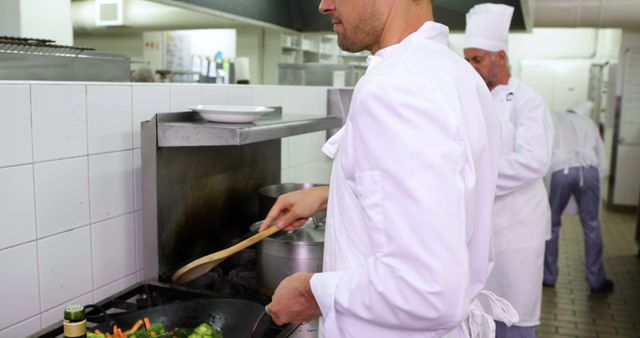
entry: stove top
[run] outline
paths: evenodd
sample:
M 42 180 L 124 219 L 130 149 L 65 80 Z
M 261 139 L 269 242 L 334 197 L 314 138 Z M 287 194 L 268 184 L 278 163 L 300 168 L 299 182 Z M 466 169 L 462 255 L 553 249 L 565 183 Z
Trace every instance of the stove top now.
M 212 298 L 228 298 L 249 300 L 264 306 L 270 302 L 270 298 L 256 291 L 255 249 L 250 248 L 242 251 L 232 257 L 214 269 L 184 286 L 159 282 L 142 282 L 132 286 L 97 303 L 85 305 L 87 312 L 87 325 L 89 329 L 99 324 L 109 321 L 109 316 L 152 308 L 173 303 Z M 61 321 L 36 333 L 30 337 L 48 338 L 61 337 L 63 332 L 62 322 Z M 261 338 L 277 337 L 284 329 L 271 322 Z
M 217 298 L 213 292 L 205 290 L 157 282 L 141 282 L 95 304 L 89 304 L 85 305 L 87 312 L 87 325 L 88 329 L 109 320 L 110 316 L 157 307 L 158 306 L 194 300 Z M 37 332 L 29 337 L 49 338 L 63 337 L 63 331 L 62 320 Z M 286 327 L 280 327 L 271 322 L 261 338 L 274 338 L 284 331 Z M 263 305 L 267 304 L 269 299 L 256 292 L 237 297 L 259 303 Z

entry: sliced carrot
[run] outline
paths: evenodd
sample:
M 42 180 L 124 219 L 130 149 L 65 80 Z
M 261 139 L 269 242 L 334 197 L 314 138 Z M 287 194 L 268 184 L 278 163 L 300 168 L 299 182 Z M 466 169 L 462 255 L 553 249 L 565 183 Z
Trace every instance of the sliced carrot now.
M 149 330 L 151 326 L 150 322 L 148 317 L 144 317 L 143 319 L 146 330 Z
M 113 331 L 113 336 L 117 338 L 118 338 L 117 333 L 117 329 L 118 329 L 117 325 L 114 325 L 113 328 L 112 333 Z
M 138 320 L 134 325 L 129 331 L 126 332 L 130 333 L 134 333 L 138 330 L 139 330 L 142 325 L 144 324 L 143 321 L 144 320 Z
M 105 338 L 113 338 L 111 334 L 110 333 L 106 333 Z
M 151 331 L 153 332 L 150 332 L 150 334 L 153 338 L 154 337 L 156 336 L 155 332 Z
M 103 333 L 101 331 L 96 329 L 95 332 L 96 335 L 99 335 Z

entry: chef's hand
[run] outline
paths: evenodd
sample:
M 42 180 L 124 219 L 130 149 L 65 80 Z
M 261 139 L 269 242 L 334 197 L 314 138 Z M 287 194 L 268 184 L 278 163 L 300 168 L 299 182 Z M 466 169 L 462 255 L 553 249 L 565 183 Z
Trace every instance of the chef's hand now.
M 298 272 L 284 279 L 279 285 L 275 291 L 270 306 L 271 317 L 276 324 L 281 325 L 287 323 L 293 323 L 297 324 L 314 319 L 322 315 L 311 289 L 310 280 L 314 273 L 302 272 Z
M 305 224 L 308 218 L 317 212 L 326 208 L 328 199 L 329 189 L 328 185 L 300 190 L 281 195 L 270 210 L 268 214 L 260 228 L 260 231 L 263 231 L 275 221 L 277 226 L 284 230 L 291 231 Z

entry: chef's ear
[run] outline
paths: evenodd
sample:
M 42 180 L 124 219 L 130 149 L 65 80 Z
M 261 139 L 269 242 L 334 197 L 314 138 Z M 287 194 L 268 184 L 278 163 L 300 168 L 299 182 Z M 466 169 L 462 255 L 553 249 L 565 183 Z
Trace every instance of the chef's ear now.
M 497 59 L 500 64 L 508 64 L 508 56 L 504 50 L 500 50 L 495 54 L 497 55 Z

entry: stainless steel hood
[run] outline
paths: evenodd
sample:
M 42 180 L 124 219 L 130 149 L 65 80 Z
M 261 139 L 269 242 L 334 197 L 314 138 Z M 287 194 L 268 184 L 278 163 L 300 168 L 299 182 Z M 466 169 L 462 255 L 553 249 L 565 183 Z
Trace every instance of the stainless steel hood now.
M 303 32 L 313 32 L 332 31 L 331 21 L 329 17 L 319 14 L 318 10 L 319 0 L 246 0 L 240 1 L 218 0 L 151 0 L 156 2 L 197 11 L 199 7 L 203 12 L 216 13 L 226 13 L 230 15 L 241 17 Z M 435 20 L 448 26 L 453 31 L 459 31 L 464 30 L 466 13 L 470 8 L 479 3 L 489 2 L 478 0 L 433 0 Z M 507 4 L 515 7 L 515 11 L 511 29 L 517 31 L 530 30 L 532 22 L 530 11 L 530 0 L 492 0 L 490 2 Z
M 56 45 L 54 41 L 48 40 L 0 36 L 0 80 L 36 80 L 59 81 L 113 81 L 122 82 L 129 81 L 130 62 L 129 58 L 123 55 L 96 52 L 89 48 Z

